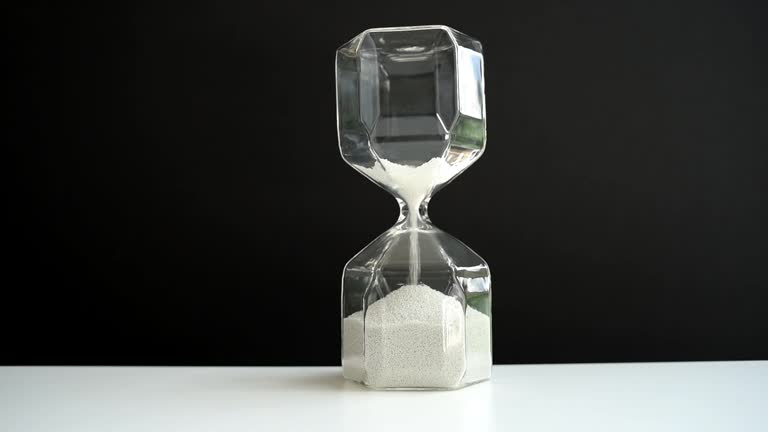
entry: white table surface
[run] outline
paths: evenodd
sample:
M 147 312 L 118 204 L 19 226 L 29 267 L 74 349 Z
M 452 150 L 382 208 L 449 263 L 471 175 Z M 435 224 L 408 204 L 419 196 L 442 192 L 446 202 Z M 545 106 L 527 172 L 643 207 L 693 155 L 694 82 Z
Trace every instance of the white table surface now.
M 340 368 L 300 367 L 261 368 L 187 367 L 0 367 L 0 431 L 78 431 L 82 432 L 141 431 L 412 431 L 429 432 L 452 431 L 757 431 L 768 432 L 768 362 L 703 362 L 699 363 L 662 363 L 494 366 L 492 381 L 455 391 L 428 392 L 372 391 L 342 379 Z

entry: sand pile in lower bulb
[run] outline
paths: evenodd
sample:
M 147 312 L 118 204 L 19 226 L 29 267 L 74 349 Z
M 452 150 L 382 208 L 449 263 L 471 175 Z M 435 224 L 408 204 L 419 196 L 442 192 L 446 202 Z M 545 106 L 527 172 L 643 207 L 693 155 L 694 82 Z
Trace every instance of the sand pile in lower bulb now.
M 491 363 L 491 338 L 490 317 L 470 307 L 464 312 L 460 302 L 425 285 L 406 285 L 392 292 L 369 307 L 365 320 L 365 333 L 363 334 L 363 311 L 355 313 L 343 320 L 343 356 L 344 374 L 347 378 L 364 382 L 375 387 L 455 387 L 461 382 L 468 383 L 490 377 Z

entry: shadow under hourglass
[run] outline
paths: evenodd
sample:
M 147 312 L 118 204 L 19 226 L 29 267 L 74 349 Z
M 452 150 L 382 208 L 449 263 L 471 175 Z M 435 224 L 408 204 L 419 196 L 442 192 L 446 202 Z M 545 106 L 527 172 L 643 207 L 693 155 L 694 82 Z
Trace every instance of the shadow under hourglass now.
M 414 430 L 432 429 L 437 430 L 450 430 L 493 431 L 493 387 L 487 382 L 454 391 L 383 391 L 369 389 L 362 385 L 344 379 L 339 368 L 307 367 L 274 367 L 270 368 L 208 368 L 191 370 L 180 377 L 185 396 L 201 401 L 225 421 L 231 413 L 243 413 L 246 422 L 257 427 L 268 425 L 270 430 L 309 430 L 306 422 L 312 422 L 313 430 L 359 430 L 363 424 L 369 432 L 390 431 L 394 425 L 408 425 Z

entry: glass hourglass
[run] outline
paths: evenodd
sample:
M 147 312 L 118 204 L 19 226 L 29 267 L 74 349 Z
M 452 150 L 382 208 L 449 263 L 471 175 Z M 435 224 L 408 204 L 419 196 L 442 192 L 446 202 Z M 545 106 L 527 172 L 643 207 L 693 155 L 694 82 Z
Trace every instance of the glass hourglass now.
M 478 41 L 443 25 L 368 29 L 338 49 L 336 56 L 336 76 L 339 143 L 342 157 L 349 165 L 395 196 L 402 210 L 396 224 L 355 255 L 344 268 L 342 284 L 342 361 L 344 377 L 378 389 L 435 389 L 456 388 L 491 378 L 491 316 L 490 275 L 487 263 L 466 245 L 432 225 L 426 210 L 431 197 L 483 154 L 486 139 L 482 49 Z

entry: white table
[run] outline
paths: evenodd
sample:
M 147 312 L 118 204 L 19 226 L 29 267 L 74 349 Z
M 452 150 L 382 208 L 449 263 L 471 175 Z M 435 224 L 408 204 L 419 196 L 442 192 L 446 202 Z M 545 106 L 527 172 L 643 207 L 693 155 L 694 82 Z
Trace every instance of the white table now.
M 704 362 L 700 363 L 664 363 L 495 366 L 493 380 L 457 391 L 427 392 L 385 392 L 369 390 L 341 379 L 340 368 L 300 367 L 260 368 L 138 367 L 0 367 L 0 432 L 56 431 L 102 432 L 125 431 L 397 431 L 439 432 L 444 431 L 681 431 L 768 431 L 768 362 Z

